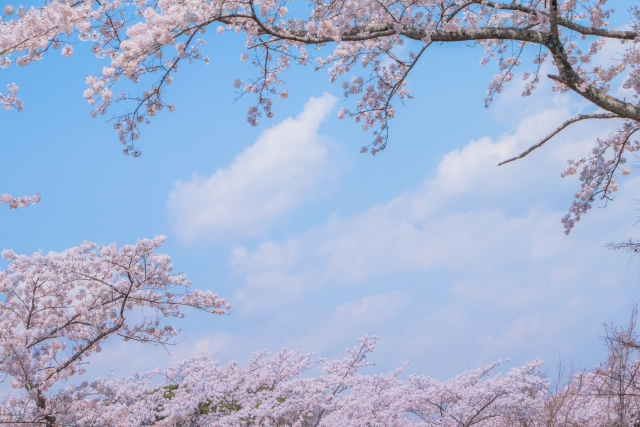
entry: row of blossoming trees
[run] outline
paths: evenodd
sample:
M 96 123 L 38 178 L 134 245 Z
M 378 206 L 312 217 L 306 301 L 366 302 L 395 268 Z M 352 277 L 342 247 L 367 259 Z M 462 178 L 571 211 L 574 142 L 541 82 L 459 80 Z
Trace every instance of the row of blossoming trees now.
M 164 236 L 120 248 L 87 243 L 60 253 L 20 255 L 5 250 L 2 256 L 10 261 L 8 269 L 0 272 L 0 370 L 12 387 L 0 406 L 0 423 L 15 426 L 283 426 L 458 426 L 634 426 L 640 423 L 640 371 L 634 310 L 628 328 L 608 326 L 606 338 L 610 357 L 592 370 L 568 372 L 564 383 L 553 386 L 541 370 L 543 362 L 537 359 L 502 375 L 494 373 L 505 360 L 472 370 L 443 382 L 421 375 L 402 376 L 402 367 L 381 375 L 364 375 L 359 371 L 370 364 L 368 358 L 379 338 L 364 337 L 342 360 L 326 360 L 295 351 L 282 351 L 272 356 L 264 352 L 256 352 L 244 363 L 231 362 L 224 366 L 207 357 L 194 357 L 166 368 L 118 380 L 111 377 L 79 382 L 72 378 L 82 374 L 91 354 L 99 352 L 107 340 L 116 336 L 149 344 L 167 344 L 178 332 L 167 319 L 182 317 L 185 307 L 220 315 L 227 313 L 231 306 L 215 294 L 190 289 L 190 281 L 182 274 L 173 274 L 169 256 L 155 253 L 164 240 Z M 316 375 L 308 376 L 309 370 L 317 370 Z

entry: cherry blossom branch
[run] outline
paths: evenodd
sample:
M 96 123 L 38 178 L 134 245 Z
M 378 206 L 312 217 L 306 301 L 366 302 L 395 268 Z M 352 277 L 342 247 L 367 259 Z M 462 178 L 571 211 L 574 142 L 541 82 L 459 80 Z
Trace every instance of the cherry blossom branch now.
M 627 121 L 622 127 L 605 139 L 597 139 L 598 144 L 592 151 L 591 156 L 577 161 L 569 160 L 567 169 L 563 172 L 562 177 L 576 174 L 580 166 L 582 168 L 580 172 L 581 189 L 575 195 L 575 199 L 567 215 L 562 218 L 566 234 L 568 234 L 582 215 L 592 207 L 592 203 L 597 195 L 601 195 L 600 199 L 607 201 L 611 200 L 610 194 L 617 192 L 617 184 L 614 176 L 621 164 L 626 163 L 625 152 L 633 152 L 640 151 L 640 142 L 629 140 L 640 128 L 635 122 Z M 608 160 L 605 156 L 609 150 L 613 150 L 613 158 Z M 622 175 L 629 175 L 632 170 L 621 168 Z
M 10 209 L 14 210 L 19 208 L 26 207 L 32 204 L 38 204 L 41 200 L 41 196 L 38 194 L 31 196 L 14 197 L 9 194 L 4 194 L 0 196 L 0 203 L 7 204 L 9 205 Z
M 596 114 L 581 114 L 573 118 L 566 121 L 560 126 L 544 138 L 537 143 L 533 145 L 523 152 L 516 156 L 497 164 L 499 166 L 506 164 L 525 157 L 533 151 L 539 148 L 563 130 L 573 124 L 583 120 L 594 119 L 608 119 L 621 118 L 613 113 L 598 113 Z
M 585 87 L 585 81 L 574 71 L 566 66 L 562 68 L 564 76 L 548 75 L 549 78 L 562 84 L 572 89 L 586 99 L 605 110 L 612 112 L 621 118 L 625 118 L 640 122 L 640 108 L 632 104 L 620 100 L 594 87 L 590 86 Z M 559 62 L 564 62 L 568 63 L 565 56 L 552 50 L 552 53 L 556 53 Z
M 589 35 L 622 40 L 633 40 L 640 35 L 637 31 L 625 31 L 583 26 L 562 16 L 556 16 L 556 24 L 583 35 Z M 520 11 L 530 15 L 537 13 L 546 16 L 550 16 L 550 12 L 544 9 L 534 8 L 528 7 L 521 4 L 511 3 L 501 3 L 483 0 L 470 0 L 469 2 L 460 7 L 465 7 L 471 4 L 476 4 L 500 10 Z
M 629 239 L 627 242 L 610 243 L 605 246 L 610 249 L 627 251 L 636 254 L 640 251 L 640 240 Z

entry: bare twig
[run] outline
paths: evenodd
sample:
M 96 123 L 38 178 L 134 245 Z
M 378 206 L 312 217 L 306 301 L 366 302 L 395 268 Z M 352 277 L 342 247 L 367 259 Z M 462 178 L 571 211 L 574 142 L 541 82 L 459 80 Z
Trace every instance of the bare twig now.
M 559 127 L 536 144 L 530 147 L 526 150 L 518 155 L 514 157 L 499 163 L 498 166 L 500 166 L 522 158 L 526 156 L 536 149 L 539 148 L 548 141 L 563 130 L 572 124 L 583 120 L 590 119 L 606 119 L 621 118 L 617 115 L 612 113 L 601 113 L 599 114 L 593 114 L 579 115 L 573 118 L 566 121 Z

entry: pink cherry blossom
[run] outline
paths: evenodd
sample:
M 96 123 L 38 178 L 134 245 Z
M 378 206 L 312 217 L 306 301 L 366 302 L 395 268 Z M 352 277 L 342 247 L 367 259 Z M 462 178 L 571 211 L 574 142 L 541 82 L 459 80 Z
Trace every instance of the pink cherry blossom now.
M 41 196 L 38 194 L 31 196 L 14 197 L 9 194 L 2 194 L 0 197 L 0 203 L 7 204 L 9 205 L 10 209 L 14 210 L 19 208 L 28 206 L 32 204 L 38 204 L 41 200 Z
M 2 257 L 10 261 L 9 267 L 0 273 L 0 292 L 3 297 L 0 303 L 0 372 L 9 377 L 12 388 L 23 391 L 7 397 L 0 413 L 1 423 L 49 423 L 54 419 L 63 419 L 57 411 L 62 409 L 60 399 L 68 402 L 71 395 L 61 398 L 59 391 L 48 397 L 52 388 L 83 372 L 86 359 L 93 353 L 100 352 L 106 340 L 113 336 L 150 344 L 169 344 L 178 332 L 166 319 L 183 317 L 183 309 L 187 307 L 219 315 L 228 313 L 230 306 L 225 300 L 208 291 L 189 290 L 190 283 L 184 274 L 174 273 L 170 258 L 154 252 L 166 239 L 162 236 L 149 240 L 140 240 L 136 244 L 119 247 L 115 245 L 101 246 L 88 242 L 60 253 L 36 253 L 31 256 L 19 255 L 10 250 L 2 251 Z

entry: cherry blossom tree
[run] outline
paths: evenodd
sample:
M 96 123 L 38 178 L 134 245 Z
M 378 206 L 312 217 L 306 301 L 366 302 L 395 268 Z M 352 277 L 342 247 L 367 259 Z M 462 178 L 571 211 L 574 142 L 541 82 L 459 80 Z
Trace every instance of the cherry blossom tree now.
M 639 336 L 637 331 L 638 309 L 636 303 L 633 307 L 628 326 L 618 326 L 611 323 L 605 324 L 605 334 L 603 338 L 608 350 L 608 357 L 593 369 L 573 372 L 569 375 L 565 386 L 550 394 L 545 405 L 544 419 L 546 425 L 633 426 L 640 426 L 640 377 Z
M 361 150 L 375 154 L 386 147 L 389 136 L 389 120 L 395 116 L 395 105 L 412 97 L 405 83 L 426 50 L 444 43 L 473 42 L 485 51 L 481 63 L 495 62 L 499 71 L 488 86 L 487 105 L 501 92 L 526 57 L 534 57 L 531 66 L 522 74 L 527 83 L 522 96 L 529 96 L 540 83 L 542 63 L 549 60 L 556 73 L 548 73 L 556 92 L 570 92 L 598 108 L 595 112 L 579 115 L 561 124 L 555 131 L 518 156 L 503 163 L 524 157 L 572 124 L 586 120 L 618 120 L 619 129 L 597 143 L 589 155 L 570 162 L 565 175 L 579 174 L 581 185 L 569 213 L 563 220 L 567 233 L 597 198 L 608 200 L 617 189 L 616 178 L 631 172 L 624 166 L 627 154 L 640 148 L 634 137 L 640 122 L 640 106 L 637 99 L 640 89 L 639 50 L 640 11 L 636 5 L 615 13 L 609 0 L 518 0 L 508 1 L 472 0 L 308 0 L 292 4 L 296 11 L 290 12 L 284 0 L 134 0 L 51 0 L 39 7 L 5 6 L 0 27 L 0 64 L 24 66 L 43 57 L 48 51 L 58 49 L 67 57 L 73 54 L 76 41 L 91 42 L 96 56 L 107 61 L 101 73 L 87 77 L 88 87 L 84 94 L 95 117 L 107 114 L 116 102 L 131 101 L 131 108 L 116 111 L 113 122 L 127 155 L 139 156 L 140 123 L 146 123 L 163 109 L 174 111 L 164 96 L 181 62 L 208 61 L 201 34 L 214 25 L 220 34 L 229 31 L 246 35 L 247 52 L 240 55 L 242 61 L 250 60 L 258 71 L 254 80 L 233 82 L 241 94 L 255 94 L 257 103 L 248 110 L 248 121 L 255 126 L 261 116 L 272 117 L 274 97 L 286 98 L 281 72 L 291 67 L 312 64 L 316 70 L 327 69 L 332 83 L 341 79 L 345 97 L 358 97 L 354 107 L 340 110 L 339 118 L 350 117 L 375 134 L 372 143 Z M 121 79 L 145 83 L 147 88 L 132 96 L 115 90 Z M 603 60 L 595 56 L 607 42 L 622 44 L 616 57 Z M 333 50 L 312 59 L 308 47 L 331 45 Z M 22 105 L 10 95 L 1 97 L 5 107 Z M 611 87 L 621 81 L 625 96 L 620 100 Z M 396 47 L 407 43 L 411 51 L 402 56 Z M 614 16 L 622 24 L 614 28 L 609 23 Z
M 170 426 L 389 426 L 433 425 L 450 426 L 495 425 L 506 423 L 517 415 L 524 419 L 535 420 L 544 405 L 548 381 L 540 371 L 542 362 L 538 360 L 515 369 L 503 376 L 494 372 L 501 362 L 466 372 L 450 380 L 441 382 L 427 377 L 414 375 L 405 380 L 400 379 L 402 368 L 380 375 L 363 375 L 359 371 L 370 364 L 366 357 L 372 352 L 378 337 L 365 337 L 341 360 L 316 359 L 310 354 L 282 350 L 270 358 L 265 352 L 256 352 L 242 365 L 235 362 L 222 366 L 208 357 L 194 357 L 163 370 L 157 369 L 146 374 L 117 380 L 111 378 L 99 379 L 88 385 L 66 391 L 81 399 L 70 399 L 82 403 L 82 411 L 68 411 L 69 416 L 65 423 L 77 425 Z M 310 378 L 302 375 L 314 367 L 319 374 Z
M 2 256 L 10 261 L 8 269 L 0 272 L 0 372 L 10 379 L 11 388 L 19 392 L 8 394 L 0 405 L 0 423 L 14 425 L 25 424 L 53 426 L 63 424 L 70 404 L 79 404 L 67 389 L 51 392 L 73 376 L 83 373 L 87 357 L 100 351 L 104 342 L 113 336 L 120 336 L 126 341 L 165 345 L 179 332 L 164 318 L 182 318 L 185 306 L 215 314 L 226 314 L 231 307 L 225 301 L 209 291 L 189 290 L 190 283 L 184 274 L 173 274 L 169 256 L 153 253 L 165 240 L 163 236 L 119 248 L 115 245 L 101 246 L 88 242 L 60 253 L 36 253 L 32 256 L 18 255 L 9 250 L 3 251 Z

